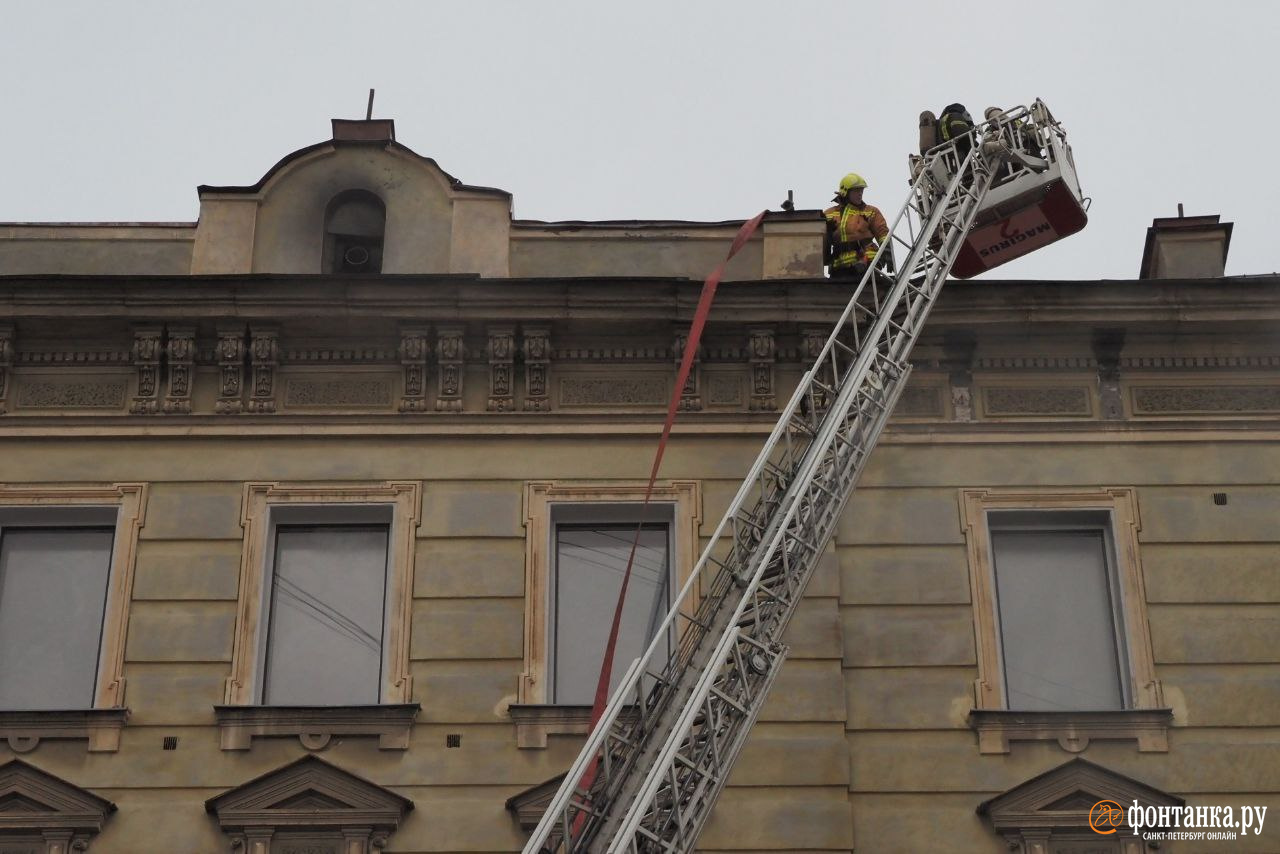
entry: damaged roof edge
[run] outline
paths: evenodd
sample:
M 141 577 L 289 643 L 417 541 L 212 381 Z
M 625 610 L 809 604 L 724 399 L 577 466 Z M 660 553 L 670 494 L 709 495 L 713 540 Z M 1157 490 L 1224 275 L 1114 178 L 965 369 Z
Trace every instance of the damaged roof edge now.
M 532 219 L 513 219 L 511 225 L 515 228 L 573 230 L 635 228 L 718 228 L 741 227 L 747 219 L 713 221 L 698 221 L 671 219 L 584 220 L 547 221 Z M 822 220 L 822 211 L 818 209 L 791 211 L 767 211 L 764 222 L 808 222 Z
M 439 170 L 453 189 L 470 192 L 475 192 L 510 199 L 512 193 L 498 188 L 465 184 L 442 168 L 433 158 L 423 156 L 404 145 L 393 140 L 341 140 L 329 139 L 297 150 L 285 156 L 275 164 L 253 185 L 235 186 L 198 185 L 197 190 L 200 195 L 211 194 L 251 194 L 260 192 L 267 182 L 277 173 L 292 162 L 314 152 L 330 146 L 350 146 L 371 145 L 397 151 L 410 156 Z

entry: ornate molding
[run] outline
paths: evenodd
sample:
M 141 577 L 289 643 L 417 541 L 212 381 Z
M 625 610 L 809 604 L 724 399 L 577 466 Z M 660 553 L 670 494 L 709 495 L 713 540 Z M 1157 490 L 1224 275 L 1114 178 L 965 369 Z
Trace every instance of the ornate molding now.
M 678 407 L 679 411 L 697 411 L 702 409 L 702 398 L 700 393 L 701 355 L 700 350 L 694 353 L 690 371 L 682 389 Z M 680 329 L 675 334 L 673 349 L 674 360 L 678 376 L 679 368 L 683 361 L 688 339 L 687 331 Z
M 107 819 L 116 809 L 115 804 L 67 781 L 17 759 L 0 764 L 0 791 L 8 802 L 0 811 L 0 850 L 17 854 L 62 854 L 87 851 Z
M 976 337 L 972 332 L 965 331 L 946 334 L 943 344 L 943 356 L 938 362 L 938 367 L 947 371 L 953 419 L 958 422 L 969 423 L 975 421 L 975 413 L 973 405 L 973 370 L 975 362 Z
M 437 333 L 436 349 L 438 370 L 438 392 L 435 404 L 436 411 L 461 411 L 463 407 L 462 399 L 465 356 L 464 328 L 456 326 L 438 328 Z
M 736 369 L 725 370 L 712 368 L 706 370 L 703 377 L 706 393 L 707 404 L 713 406 L 727 406 L 740 407 L 744 405 L 743 382 L 743 375 Z
M 489 390 L 486 410 L 497 412 L 510 412 L 514 407 L 514 396 L 513 383 L 515 348 L 515 330 L 513 326 L 490 326 L 487 331 L 487 344 L 486 349 L 489 371 Z
M 250 327 L 250 356 L 252 368 L 252 391 L 248 404 L 248 411 L 254 413 L 272 413 L 276 411 L 275 390 L 275 376 L 278 365 L 279 341 L 279 332 L 272 328 Z
M 1120 355 L 1125 342 L 1125 330 L 1121 328 L 1107 328 L 1094 330 L 1092 345 L 1097 365 L 1098 386 L 1101 412 L 1103 420 L 1123 420 L 1125 416 L 1122 394 L 1120 388 Z
M 1280 385 L 1214 385 L 1210 386 L 1133 386 L 1130 390 L 1134 413 L 1140 415 L 1169 414 L 1251 414 L 1280 412 Z
M 70 350 L 48 351 L 26 351 L 14 353 L 15 363 L 25 366 L 62 365 L 127 365 L 132 363 L 129 349 L 118 350 Z
M 311 348 L 289 349 L 283 351 L 283 359 L 290 364 L 329 364 L 333 363 L 352 364 L 383 364 L 394 361 L 399 351 L 394 352 L 384 349 L 371 347 L 369 348 Z
M 119 750 L 121 732 L 129 715 L 128 708 L 97 708 L 93 709 L 36 711 L 0 711 L 0 740 L 6 741 L 10 750 L 20 755 L 36 750 L 42 740 L 53 739 L 88 740 L 88 752 L 115 752 Z
M 777 354 L 776 333 L 774 327 L 758 327 L 749 330 L 749 355 L 752 388 L 749 409 L 753 411 L 771 411 L 777 409 L 774 385 L 774 366 Z
M 937 386 L 913 386 L 909 385 L 902 393 L 893 413 L 894 417 L 937 419 L 944 418 L 945 410 L 942 399 L 942 388 Z
M 23 376 L 17 384 L 16 408 L 90 408 L 119 409 L 124 406 L 127 394 L 127 381 L 123 378 L 97 381 L 82 379 L 45 376 Z
M 153 414 L 159 411 L 159 401 L 160 369 L 162 346 L 162 326 L 154 326 L 134 327 L 134 340 L 131 350 L 132 361 L 137 371 L 137 383 L 136 392 L 128 410 L 133 414 Z
M 323 409 L 342 408 L 369 409 L 390 407 L 392 395 L 392 379 L 388 377 L 376 375 L 345 376 L 289 377 L 285 379 L 284 405 L 289 408 L 319 408 Z
M 395 832 L 414 802 L 312 755 L 295 761 L 205 801 L 206 811 L 214 815 L 220 828 L 229 837 L 231 851 L 241 854 L 368 854 L 385 849 L 390 835 Z
M 12 325 L 0 324 L 0 415 L 6 411 L 6 401 L 14 355 L 13 339 L 14 329 Z
M 221 750 L 249 750 L 253 737 L 297 737 L 303 747 L 312 751 L 323 750 L 334 736 L 377 736 L 381 750 L 403 750 L 408 748 L 410 734 L 421 705 L 416 703 L 379 705 L 291 707 L 216 705 L 213 710 L 220 730 Z
M 669 374 L 650 373 L 598 375 L 568 375 L 559 377 L 559 403 L 561 407 L 646 406 L 661 406 L 667 401 Z
M 168 366 L 167 391 L 163 406 L 163 412 L 171 414 L 189 414 L 191 410 L 191 401 L 193 369 L 196 354 L 195 327 L 168 327 L 165 348 Z
M 1172 721 L 1172 710 L 1167 708 L 1150 708 L 1107 711 L 1048 711 L 1024 712 L 994 709 L 972 709 L 969 714 L 969 724 L 978 734 L 980 754 L 1005 754 L 1010 752 L 1010 743 L 1014 741 L 1056 741 L 1062 749 L 1070 753 L 1079 753 L 1085 750 L 1092 740 L 1136 740 L 1139 752 L 1168 752 L 1167 730 Z
M 551 348 L 549 327 L 542 326 L 524 327 L 522 334 L 522 352 L 525 368 L 525 396 L 523 407 L 526 411 L 544 412 L 550 410 L 549 389 L 549 368 Z
M 218 340 L 216 350 L 216 356 L 219 368 L 219 391 L 214 410 L 220 414 L 238 414 L 244 410 L 243 396 L 245 363 L 245 346 L 246 328 L 241 324 L 219 325 L 217 329 Z
M 1092 406 L 1088 387 L 1082 386 L 1061 386 L 1039 387 L 1009 386 L 986 386 L 981 389 L 983 404 L 983 414 L 987 417 L 1017 417 L 1062 416 L 1088 417 L 1092 415 Z
M 403 373 L 402 395 L 398 408 L 400 412 L 422 412 L 426 410 L 426 375 L 429 347 L 428 330 L 424 328 L 408 327 L 401 329 L 398 351 Z
M 553 351 L 552 356 L 555 361 L 576 362 L 596 362 L 657 361 L 669 359 L 672 355 L 669 349 L 626 346 L 604 348 L 564 348 Z

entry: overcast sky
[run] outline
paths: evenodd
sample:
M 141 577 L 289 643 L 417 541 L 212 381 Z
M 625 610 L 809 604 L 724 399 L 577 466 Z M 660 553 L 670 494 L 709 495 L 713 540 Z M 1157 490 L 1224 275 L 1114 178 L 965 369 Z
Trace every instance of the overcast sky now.
M 363 118 L 368 87 L 377 88 L 374 116 L 395 118 L 397 139 L 463 181 L 512 191 L 516 217 L 538 219 L 735 219 L 778 205 L 793 188 L 798 207 L 824 207 L 841 174 L 858 170 L 871 184 L 866 198 L 892 216 L 906 197 L 906 156 L 915 148 L 918 112 L 961 100 L 973 112 L 1043 98 L 1068 130 L 1085 192 L 1094 199 L 1085 231 L 989 274 L 1001 278 L 1132 278 L 1138 270 L 1146 228 L 1155 216 L 1216 213 L 1235 223 L 1228 274 L 1280 271 L 1280 242 L 1273 226 L 1280 111 L 1275 99 L 1280 3 L 1239 2 L 885 3 L 791 0 L 592 2 L 237 2 L 0 0 L 0 221 L 193 221 L 198 217 L 197 184 L 251 184 L 286 153 L 329 137 L 330 117 Z

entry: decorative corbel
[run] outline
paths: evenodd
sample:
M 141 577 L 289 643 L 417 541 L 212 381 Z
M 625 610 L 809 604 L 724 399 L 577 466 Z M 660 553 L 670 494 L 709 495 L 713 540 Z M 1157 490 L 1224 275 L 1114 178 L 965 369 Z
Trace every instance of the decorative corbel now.
M 526 411 L 546 412 L 550 410 L 548 389 L 550 353 L 549 327 L 525 327 L 522 332 L 522 344 L 525 369 L 525 396 L 523 407 Z
M 177 414 L 189 414 L 191 410 L 191 400 L 193 369 L 195 357 L 195 339 L 196 331 L 194 327 L 170 327 L 167 331 L 166 351 L 168 363 L 168 386 L 163 408 L 164 413 Z
M 487 353 L 490 379 L 487 407 L 489 411 L 505 412 L 514 409 L 513 380 L 515 347 L 514 342 L 515 334 L 513 326 L 491 326 L 488 330 Z
M 681 395 L 678 407 L 679 411 L 698 411 L 702 409 L 702 401 L 700 393 L 700 373 L 701 354 L 700 349 L 694 355 L 689 374 L 681 391 Z M 674 360 L 677 371 L 682 363 L 688 342 L 688 335 L 685 329 L 677 329 L 673 344 Z
M 137 370 L 137 389 L 130 406 L 130 413 L 135 414 L 153 414 L 159 410 L 159 381 L 162 345 L 162 326 L 135 326 L 131 358 Z
M 752 390 L 749 407 L 753 411 L 771 411 L 777 409 L 774 384 L 774 367 L 776 360 L 776 333 L 774 327 L 756 327 L 749 330 L 749 358 L 751 369 Z
M 276 411 L 275 392 L 275 373 L 278 366 L 279 340 L 279 333 L 276 329 L 250 326 L 250 354 L 252 370 L 252 393 L 248 403 L 248 411 L 255 413 L 272 413 Z
M 1106 420 L 1121 420 L 1125 418 L 1123 399 L 1120 387 L 1120 357 L 1125 341 L 1125 330 L 1120 328 L 1094 330 L 1092 344 L 1094 356 L 1098 367 L 1098 379 L 1102 418 Z
M 971 422 L 975 420 L 973 402 L 973 378 L 972 371 L 976 346 L 976 338 L 971 332 L 953 332 L 946 335 L 943 344 L 943 354 L 942 365 L 948 370 L 953 417 L 956 422 Z
M 9 381 L 9 377 L 12 366 L 14 349 L 13 344 L 14 329 L 12 325 L 0 324 L 0 415 L 6 411 L 6 398 Z
M 220 414 L 237 414 L 243 411 L 243 391 L 245 348 L 245 327 L 239 323 L 235 325 L 218 325 L 217 330 L 217 356 L 219 368 L 219 391 L 214 410 Z
M 421 412 L 426 410 L 426 376 L 428 349 L 428 329 L 417 327 L 407 327 L 401 329 L 399 353 L 403 370 L 403 393 L 399 406 L 400 412 Z
M 439 375 L 439 389 L 435 405 L 436 411 L 462 411 L 462 393 L 465 356 L 464 331 L 463 327 L 442 327 L 437 330 L 436 352 Z

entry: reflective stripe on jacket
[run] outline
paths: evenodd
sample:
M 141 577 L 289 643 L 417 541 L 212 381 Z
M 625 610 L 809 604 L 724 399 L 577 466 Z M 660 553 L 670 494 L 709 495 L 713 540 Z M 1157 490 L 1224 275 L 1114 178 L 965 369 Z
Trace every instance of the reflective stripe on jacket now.
M 861 261 L 869 263 L 875 259 L 878 247 L 886 241 L 889 231 L 885 218 L 878 208 L 865 204 L 861 207 L 845 204 L 824 210 L 827 226 L 828 239 L 831 247 L 830 266 L 835 269 L 851 266 Z

